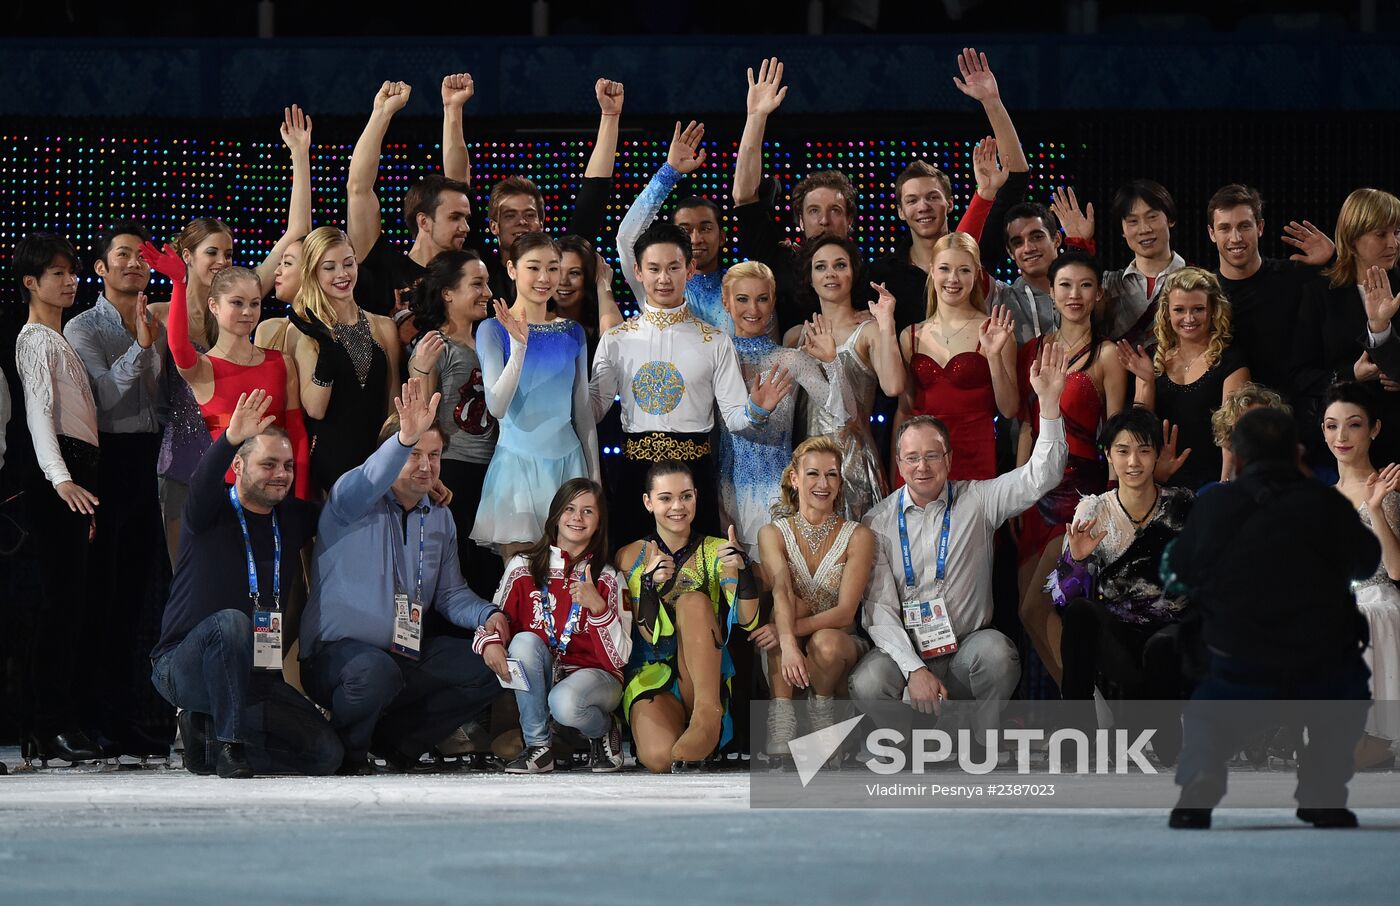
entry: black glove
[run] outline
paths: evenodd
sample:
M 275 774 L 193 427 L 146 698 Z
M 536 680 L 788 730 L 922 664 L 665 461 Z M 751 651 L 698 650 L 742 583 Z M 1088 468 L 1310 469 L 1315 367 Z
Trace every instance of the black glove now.
M 739 557 L 743 563 L 743 567 L 738 571 L 737 580 L 736 599 L 751 600 L 760 598 L 761 589 L 750 559 L 742 549 L 731 547 L 725 547 L 725 551 L 731 551 Z
M 288 313 L 289 319 L 303 334 L 317 342 L 319 348 L 317 361 L 313 374 L 313 380 L 323 386 L 332 386 L 337 377 L 348 374 L 353 374 L 353 364 L 343 347 L 336 341 L 333 331 L 313 313 L 308 310 L 305 317 L 300 316 L 293 310 Z
M 640 597 L 638 603 L 637 619 L 641 627 L 654 634 L 656 624 L 662 605 L 661 591 L 656 587 L 654 575 L 661 565 L 659 564 L 649 572 L 643 575 L 640 588 Z

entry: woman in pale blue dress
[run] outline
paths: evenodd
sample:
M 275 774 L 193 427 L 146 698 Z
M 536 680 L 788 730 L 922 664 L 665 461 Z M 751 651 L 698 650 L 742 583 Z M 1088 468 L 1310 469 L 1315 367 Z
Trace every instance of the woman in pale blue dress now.
M 813 406 L 820 406 L 841 424 L 847 421 L 845 391 L 833 336 L 818 314 L 807 330 L 802 350 L 779 346 L 770 336 L 776 293 L 773 273 L 765 264 L 749 261 L 728 268 L 722 283 L 723 304 L 734 325 L 734 343 L 747 384 L 771 377 L 775 366 L 785 369 L 806 392 Z M 724 523 L 735 527 L 738 539 L 751 559 L 758 559 L 758 531 L 772 520 L 770 508 L 781 496 L 781 477 L 790 460 L 793 447 L 794 393 L 782 400 L 762 427 L 739 434 L 722 431 L 720 447 L 720 496 Z
M 596 429 L 588 393 L 588 351 L 585 331 L 577 322 L 552 316 L 548 304 L 559 283 L 561 255 L 553 239 L 539 232 L 523 235 L 513 244 L 507 270 L 516 287 L 516 301 L 509 309 L 500 301 L 495 302 L 496 318 L 481 323 L 476 339 L 488 409 L 499 421 L 500 435 L 484 480 L 481 501 L 470 539 L 509 558 L 541 536 L 552 497 L 566 480 L 580 476 L 598 480 Z

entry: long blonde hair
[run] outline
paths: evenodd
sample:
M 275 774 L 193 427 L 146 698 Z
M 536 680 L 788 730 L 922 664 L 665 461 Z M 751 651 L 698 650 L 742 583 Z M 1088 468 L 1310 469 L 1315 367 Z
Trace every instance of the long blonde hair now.
M 775 520 L 796 514 L 799 510 L 798 492 L 793 485 L 793 480 L 805 456 L 812 453 L 830 454 L 836 458 L 838 474 L 842 467 L 843 457 L 842 448 L 834 439 L 825 435 L 816 435 L 805 440 L 797 446 L 788 465 L 784 469 L 780 481 L 780 499 L 771 506 L 770 513 Z M 842 480 L 834 502 L 835 507 L 839 510 L 844 496 L 844 480 Z
M 971 299 L 973 307 L 986 314 L 986 295 L 982 286 L 980 249 L 976 240 L 966 233 L 953 232 L 946 235 L 937 241 L 933 249 L 933 257 L 935 261 L 940 253 L 949 250 L 965 252 L 972 257 L 975 269 Z M 936 271 L 931 267 L 926 283 L 926 319 L 931 319 L 936 315 L 938 302 L 936 289 L 935 276 Z
M 338 244 L 350 244 L 347 235 L 336 227 L 325 226 L 314 230 L 303 239 L 303 251 L 299 266 L 301 277 L 301 285 L 292 304 L 294 311 L 304 319 L 308 311 L 326 325 L 333 325 L 337 319 L 331 302 L 316 278 L 316 272 L 321 260 L 329 249 Z
M 1198 267 L 1185 267 L 1166 276 L 1163 281 L 1153 327 L 1157 343 L 1154 359 L 1154 372 L 1159 375 L 1164 373 L 1168 354 L 1178 348 L 1180 341 L 1170 324 L 1170 294 L 1175 291 L 1190 292 L 1202 291 L 1207 295 L 1207 305 L 1210 318 L 1210 339 L 1204 354 L 1208 370 L 1216 366 L 1232 339 L 1230 304 L 1218 281 L 1212 274 Z
M 1354 245 L 1360 237 L 1371 231 L 1400 228 L 1400 199 L 1388 192 L 1372 188 L 1359 188 L 1352 192 L 1345 200 L 1339 212 L 1335 231 L 1336 261 L 1322 272 L 1330 278 L 1330 287 L 1337 288 L 1358 282 L 1358 276 L 1355 272 L 1356 259 Z

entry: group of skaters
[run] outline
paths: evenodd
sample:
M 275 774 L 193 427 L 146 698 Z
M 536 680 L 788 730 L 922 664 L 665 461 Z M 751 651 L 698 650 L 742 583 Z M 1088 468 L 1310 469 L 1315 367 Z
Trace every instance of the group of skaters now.
M 22 655 L 24 755 L 82 761 L 161 748 L 135 721 L 135 636 L 160 556 L 174 569 L 149 677 L 175 709 L 188 770 L 228 777 L 410 770 L 486 728 L 508 773 L 552 772 L 570 750 L 595 773 L 622 769 L 626 735 L 638 765 L 654 773 L 698 770 L 743 742 L 746 702 L 772 698 L 752 746 L 775 765 L 790 761 L 789 740 L 839 720 L 843 700 L 906 700 L 919 712 L 974 700 L 977 730 L 993 728 L 1034 662 L 1065 700 L 1220 698 L 1231 683 L 1317 697 L 1400 700 L 1400 343 L 1390 326 L 1400 302 L 1400 198 L 1362 187 L 1344 201 L 1331 234 L 1302 219 L 1281 227 L 1289 259 L 1263 258 L 1264 202 L 1256 188 L 1225 185 L 1203 205 L 1217 266 L 1193 267 L 1172 249 L 1180 212 L 1164 185 L 1133 178 L 1108 201 L 1109 222 L 1132 254 L 1121 271 L 1098 264 L 1095 207 L 1059 186 L 1044 205 L 1029 198 L 1030 166 L 985 54 L 963 50 L 954 84 L 985 111 L 992 132 L 973 151 L 976 189 L 954 226 L 950 177 L 924 160 L 910 161 L 885 201 L 908 229 L 893 253 L 867 262 L 852 231 L 859 198 L 842 172 L 813 171 L 791 189 L 792 239 L 779 221 L 782 193 L 764 171 L 764 129 L 788 93 L 777 58 L 747 72 L 746 116 L 728 200 L 673 193 L 705 164 L 704 124 L 677 122 L 666 159 L 617 226 L 615 257 L 600 252 L 625 93 L 621 83 L 598 79 L 599 128 L 570 212 L 546 212 L 541 191 L 522 175 L 474 185 L 462 116 L 475 84 L 465 72 L 443 78 L 443 168 L 410 186 L 402 207 L 411 246 L 384 235 L 376 186 L 382 143 L 412 88 L 385 81 L 349 160 L 344 228 L 313 224 L 310 116 L 289 107 L 280 130 L 293 162 L 286 230 L 257 267 L 235 265 L 235 234 L 220 218 L 198 218 L 166 244 L 135 219 L 105 228 L 86 260 L 62 234 L 31 233 L 10 258 L 29 317 L 16 342 L 17 388 L 35 460 L 18 481 L 39 605 Z M 1343 772 L 1393 763 L 1400 727 L 1379 710 L 1307 747 L 1345 749 Z M 1208 809 L 1229 752 L 1193 750 L 1189 712 L 1184 753 L 1167 733 L 1155 757 L 1180 766 L 1188 824 Z M 1306 621 L 1310 631 L 1280 630 L 1229 581 L 1264 563 L 1293 606 L 1269 610 L 1269 619 Z M 68 320 L 85 265 L 102 281 L 97 305 Z M 600 457 L 599 426 L 617 408 L 620 457 Z M 1008 622 L 997 577 L 1014 572 L 1018 591 Z M 170 279 L 168 301 L 146 298 L 152 272 Z

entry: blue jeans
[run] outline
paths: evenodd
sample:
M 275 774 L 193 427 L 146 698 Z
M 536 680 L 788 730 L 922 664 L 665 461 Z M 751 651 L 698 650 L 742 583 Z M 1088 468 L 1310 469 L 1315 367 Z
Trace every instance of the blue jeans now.
M 530 683 L 530 692 L 515 690 L 523 737 L 527 745 L 544 745 L 550 742 L 549 720 L 551 716 L 562 725 L 572 727 L 589 739 L 604 736 L 610 729 L 612 713 L 620 703 L 623 687 L 609 672 L 598 668 L 584 668 L 573 671 L 552 686 L 552 658 L 545 641 L 533 633 L 522 632 L 513 636 L 509 645 L 509 656 L 518 660 Z
M 1370 672 L 1359 655 L 1339 663 L 1325 664 L 1299 672 L 1297 677 L 1284 680 L 1258 676 L 1240 661 L 1214 654 L 1208 675 L 1197 687 L 1185 709 L 1183 746 L 1175 783 L 1184 787 L 1198 780 L 1208 780 L 1223 796 L 1227 775 L 1226 761 L 1251 737 L 1273 726 L 1302 724 L 1308 730 L 1306 748 L 1300 753 L 1295 798 L 1303 808 L 1334 808 L 1346 805 L 1347 785 L 1354 773 L 1354 749 L 1362 734 L 1370 701 Z M 1212 702 L 1234 702 L 1257 701 L 1260 705 L 1249 709 L 1215 706 Z M 1214 802 L 1192 802 L 1191 807 L 1214 807 Z
M 159 694 L 176 707 L 212 716 L 214 736 L 218 741 L 244 743 L 249 764 L 257 774 L 288 773 L 324 776 L 337 770 L 344 754 L 334 730 L 312 703 L 285 682 L 278 671 L 252 671 L 253 637 L 250 617 L 239 611 L 227 608 L 202 620 L 178 645 L 153 661 L 152 681 Z
M 471 649 L 470 640 L 438 635 L 425 640 L 419 661 L 395 655 L 374 645 L 349 638 L 321 644 L 302 662 L 302 681 L 312 698 L 332 712 L 332 723 L 343 744 L 347 761 L 363 760 L 371 750 L 384 756 L 399 755 L 415 760 L 485 708 L 503 691 L 495 675 Z

